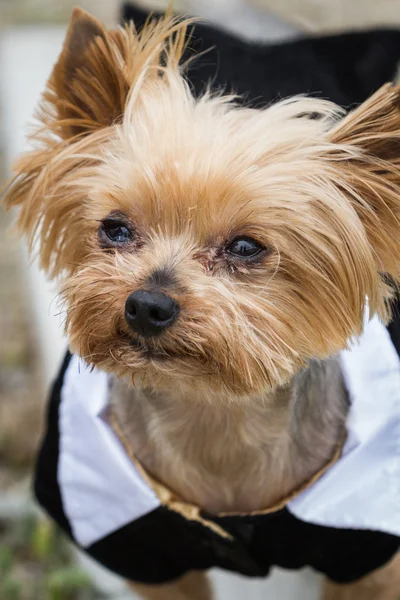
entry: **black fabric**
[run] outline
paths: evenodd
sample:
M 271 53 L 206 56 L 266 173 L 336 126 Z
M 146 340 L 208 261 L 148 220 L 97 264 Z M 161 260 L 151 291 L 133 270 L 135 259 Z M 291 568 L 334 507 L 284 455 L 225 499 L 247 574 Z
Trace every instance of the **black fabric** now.
M 333 580 L 342 583 L 354 581 L 386 563 L 400 548 L 400 538 L 382 532 L 332 528 L 308 524 L 296 518 L 286 509 L 267 515 L 216 518 L 205 513 L 204 517 L 215 522 L 231 535 L 233 539 L 226 539 L 200 523 L 186 520 L 183 516 L 165 507 L 160 507 L 90 546 L 85 551 L 104 566 L 123 577 L 137 582 L 158 584 L 170 581 L 193 569 L 203 570 L 218 567 L 248 576 L 266 576 L 273 565 L 294 570 L 308 565 Z M 71 528 L 63 509 L 57 478 L 59 447 L 58 416 L 63 379 L 70 360 L 69 353 L 53 388 L 47 422 L 47 430 L 36 468 L 35 491 L 38 501 L 67 534 L 72 538 Z
M 188 77 L 196 94 L 201 93 L 208 82 L 213 81 L 216 88 L 225 86 L 228 91 L 234 90 L 254 105 L 260 105 L 298 94 L 310 94 L 328 99 L 344 107 L 359 104 L 386 82 L 393 79 L 400 56 L 400 29 L 383 29 L 309 38 L 275 44 L 258 44 L 244 41 L 209 25 L 197 24 L 194 28 L 188 55 L 207 50 L 205 54 L 194 61 L 188 70 Z M 124 20 L 133 20 L 139 29 L 150 14 L 132 5 L 126 4 L 121 14 Z
M 233 541 L 226 540 L 199 523 L 185 520 L 181 515 L 162 507 L 123 528 L 92 546 L 88 551 L 91 556 L 115 572 L 128 579 L 145 583 L 162 583 L 173 580 L 190 570 L 204 570 L 217 567 L 251 577 L 267 576 L 272 566 L 293 570 L 308 566 L 339 583 L 349 583 L 362 577 L 388 562 L 400 548 L 400 541 L 396 536 L 374 531 L 331 528 L 307 524 L 294 517 L 287 509 L 268 515 L 249 517 L 211 518 L 234 536 Z
M 64 376 L 71 358 L 71 354 L 67 352 L 57 378 L 54 383 L 51 393 L 47 414 L 45 435 L 38 456 L 34 481 L 34 492 L 38 501 L 69 536 L 72 537 L 71 528 L 64 512 L 60 492 L 57 481 L 57 475 L 59 451 L 59 423 L 58 419 L 62 385 L 64 380 Z
M 388 327 L 388 330 L 391 337 L 392 342 L 399 356 L 400 356 L 400 297 L 399 292 L 397 292 L 391 306 L 392 310 L 393 317 L 391 322 Z

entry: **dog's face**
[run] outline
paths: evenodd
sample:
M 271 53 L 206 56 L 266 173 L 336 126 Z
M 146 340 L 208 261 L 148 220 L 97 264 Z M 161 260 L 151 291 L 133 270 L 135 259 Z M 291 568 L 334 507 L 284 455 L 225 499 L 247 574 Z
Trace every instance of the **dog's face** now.
M 45 96 L 49 113 L 43 118 L 49 134 L 40 149 L 22 159 L 6 196 L 9 205 L 22 204 L 20 224 L 31 237 L 39 226 L 43 267 L 63 276 L 62 293 L 66 303 L 67 327 L 72 348 L 90 363 L 112 372 L 141 379 L 155 388 L 198 390 L 207 398 L 216 392 L 231 398 L 250 397 L 285 383 L 312 358 L 323 358 L 345 347 L 348 337 L 361 332 L 366 298 L 371 312 L 385 315 L 388 290 L 379 273 L 398 279 L 400 259 L 398 182 L 400 164 L 398 90 L 387 87 L 355 112 L 344 118 L 335 106 L 319 100 L 299 99 L 283 102 L 262 110 L 239 108 L 228 98 L 207 96 L 195 101 L 178 68 L 186 27 L 168 19 L 137 36 L 132 29 L 108 33 L 94 20 L 77 10 Z

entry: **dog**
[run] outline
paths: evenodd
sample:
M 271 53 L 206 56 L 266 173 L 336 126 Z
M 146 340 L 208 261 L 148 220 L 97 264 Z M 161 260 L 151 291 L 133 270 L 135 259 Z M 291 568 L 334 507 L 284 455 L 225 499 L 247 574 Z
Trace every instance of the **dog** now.
M 19 207 L 19 226 L 32 244 L 39 242 L 42 268 L 60 281 L 70 348 L 52 392 L 46 433 L 37 464 L 35 490 L 38 500 L 65 531 L 86 553 L 131 582 L 144 598 L 212 598 L 204 572 L 215 565 L 250 576 L 265 576 L 273 564 L 291 569 L 309 565 L 328 576 L 323 599 L 397 600 L 400 579 L 399 448 L 400 374 L 394 303 L 400 270 L 400 153 L 400 88 L 388 83 L 358 108 L 346 114 L 338 105 L 317 98 L 295 97 L 258 110 L 239 103 L 235 96 L 206 90 L 195 99 L 184 75 L 183 54 L 191 21 L 168 17 L 148 23 L 138 34 L 132 24 L 109 32 L 88 13 L 75 9 L 60 56 L 44 92 L 35 149 L 19 158 L 4 197 L 6 207 Z

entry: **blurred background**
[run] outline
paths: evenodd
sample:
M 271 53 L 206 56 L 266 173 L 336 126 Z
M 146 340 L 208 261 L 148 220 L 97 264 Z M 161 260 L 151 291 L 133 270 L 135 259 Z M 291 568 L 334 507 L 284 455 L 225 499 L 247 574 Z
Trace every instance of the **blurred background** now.
M 66 346 L 62 336 L 62 320 L 58 315 L 56 292 L 39 273 L 37 265 L 29 263 L 24 245 L 10 226 L 14 215 L 6 215 L 0 207 L 0 600 L 93 600 L 102 598 L 125 599 L 129 597 L 122 583 L 102 571 L 71 550 L 33 503 L 30 492 L 31 469 L 41 432 L 47 390 Z M 110 25 L 118 23 L 120 3 L 115 0 L 0 0 L 0 183 L 6 179 L 13 158 L 27 146 L 24 137 L 29 128 L 35 106 L 59 51 L 72 6 L 79 5 Z M 241 36 L 272 42 L 296 37 L 385 26 L 400 27 L 400 0 L 272 0 L 175 0 L 176 10 L 200 15 Z M 312 600 L 317 597 L 319 579 L 306 572 L 300 579 L 277 572 L 267 590 L 265 583 L 253 582 L 245 587 L 240 579 L 215 574 L 214 581 L 219 598 L 229 600 L 246 598 L 295 599 Z M 161 0 L 141 0 L 138 4 L 145 8 L 164 9 L 168 3 Z

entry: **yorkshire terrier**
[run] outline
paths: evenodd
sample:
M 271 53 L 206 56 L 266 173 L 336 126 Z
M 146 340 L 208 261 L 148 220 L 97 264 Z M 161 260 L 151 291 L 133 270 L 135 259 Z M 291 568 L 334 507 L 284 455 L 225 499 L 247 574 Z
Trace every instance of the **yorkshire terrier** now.
M 35 149 L 19 158 L 5 196 L 6 207 L 19 207 L 19 225 L 32 244 L 39 243 L 42 268 L 60 281 L 71 351 L 52 392 L 46 435 L 37 465 L 36 492 L 39 501 L 78 545 L 107 567 L 128 579 L 144 598 L 205 599 L 212 596 L 203 572 L 214 565 L 250 576 L 265 576 L 273 565 L 296 569 L 308 564 L 327 576 L 323 599 L 397 600 L 400 592 L 399 546 L 400 538 L 400 361 L 386 324 L 393 321 L 393 300 L 400 277 L 400 88 L 389 84 L 349 114 L 328 101 L 298 96 L 260 109 L 244 107 L 234 96 L 208 91 L 195 99 L 186 80 L 182 60 L 190 21 L 167 16 L 136 31 L 133 24 L 110 32 L 88 14 L 75 9 L 61 54 L 44 93 Z

